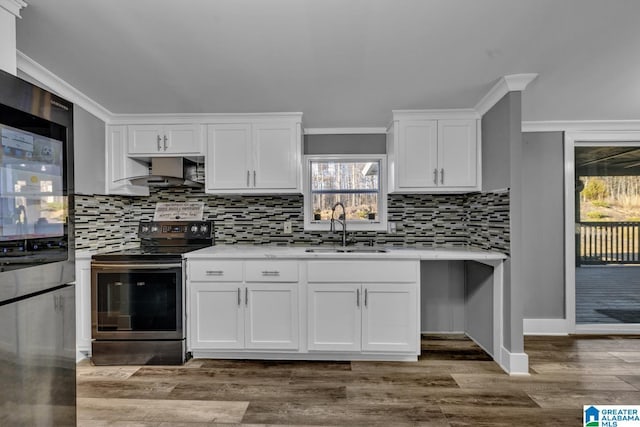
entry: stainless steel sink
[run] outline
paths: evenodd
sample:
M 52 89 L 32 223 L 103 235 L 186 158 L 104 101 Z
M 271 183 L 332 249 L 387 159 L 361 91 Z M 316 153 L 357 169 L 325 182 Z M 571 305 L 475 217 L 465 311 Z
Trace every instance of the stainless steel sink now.
M 387 249 L 377 248 L 309 248 L 304 251 L 310 253 L 385 253 L 389 251 Z

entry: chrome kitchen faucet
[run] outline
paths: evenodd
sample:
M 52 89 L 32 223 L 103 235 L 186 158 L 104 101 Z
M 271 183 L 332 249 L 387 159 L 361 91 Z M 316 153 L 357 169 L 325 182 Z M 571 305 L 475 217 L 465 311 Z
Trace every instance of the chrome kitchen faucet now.
M 335 233 L 335 223 L 336 221 L 341 224 L 342 228 L 342 246 L 345 247 L 347 246 L 347 239 L 346 216 L 346 211 L 344 205 L 340 202 L 338 202 L 333 205 L 330 226 L 330 231 Z M 335 211 L 338 206 L 342 207 L 343 212 L 342 219 L 335 219 Z

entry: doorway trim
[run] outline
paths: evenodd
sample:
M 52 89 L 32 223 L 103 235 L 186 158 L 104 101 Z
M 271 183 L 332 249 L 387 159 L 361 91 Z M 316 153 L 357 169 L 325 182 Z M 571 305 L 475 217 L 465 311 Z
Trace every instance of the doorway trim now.
M 564 193 L 565 243 L 565 313 L 567 333 L 640 333 L 640 324 L 592 324 L 576 325 L 576 299 L 575 276 L 575 234 L 576 230 L 575 215 L 575 146 L 601 146 L 605 144 L 614 144 L 618 146 L 640 146 L 640 131 L 576 131 L 565 133 L 564 141 L 565 187 Z

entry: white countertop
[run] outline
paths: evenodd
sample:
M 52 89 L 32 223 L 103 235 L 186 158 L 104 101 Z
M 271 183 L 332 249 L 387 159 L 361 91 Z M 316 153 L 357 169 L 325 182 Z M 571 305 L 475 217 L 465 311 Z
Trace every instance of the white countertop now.
M 342 248 L 333 246 L 280 246 L 258 245 L 216 245 L 188 253 L 183 256 L 187 259 L 230 258 L 247 259 L 279 258 L 298 259 L 403 259 L 428 260 L 458 260 L 483 261 L 499 261 L 509 258 L 504 254 L 497 252 L 465 247 L 457 248 L 424 248 L 402 247 L 356 247 L 350 246 L 345 249 L 363 249 L 367 251 L 374 249 L 385 249 L 387 252 L 341 252 L 321 251 Z M 321 252 L 307 252 L 306 249 L 319 249 Z

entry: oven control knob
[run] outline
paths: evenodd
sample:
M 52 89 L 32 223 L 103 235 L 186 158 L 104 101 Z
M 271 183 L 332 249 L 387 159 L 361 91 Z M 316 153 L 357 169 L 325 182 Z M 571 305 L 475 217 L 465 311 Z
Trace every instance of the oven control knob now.
M 145 233 L 149 232 L 149 226 L 147 225 L 143 225 L 141 226 L 141 230 L 144 234 Z
M 194 224 L 194 225 L 191 226 L 190 229 L 192 233 L 197 233 L 198 229 L 198 226 Z
M 208 226 L 206 225 L 201 225 L 200 228 L 201 233 L 205 233 L 205 235 L 208 231 Z
M 156 225 L 152 225 L 151 228 L 151 232 L 158 232 L 158 226 Z

